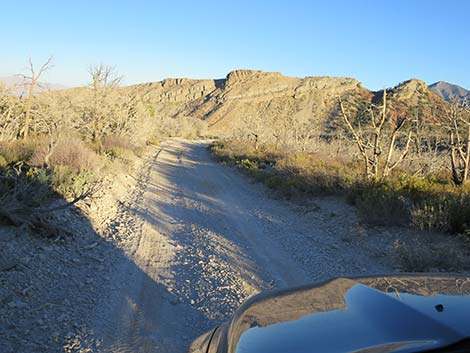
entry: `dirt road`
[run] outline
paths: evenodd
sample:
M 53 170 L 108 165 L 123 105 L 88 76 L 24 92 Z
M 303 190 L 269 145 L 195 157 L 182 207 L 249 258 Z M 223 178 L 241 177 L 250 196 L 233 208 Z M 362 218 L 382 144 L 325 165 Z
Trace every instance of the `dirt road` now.
M 248 297 L 264 289 L 294 285 L 339 275 L 385 272 L 387 268 L 352 241 L 351 235 L 356 224 L 351 210 L 331 199 L 323 199 L 309 205 L 296 207 L 268 195 L 262 186 L 251 182 L 235 170 L 215 162 L 207 149 L 207 143 L 181 140 L 168 140 L 154 159 L 147 175 L 142 179 L 136 203 L 128 212 L 123 212 L 123 224 L 133 224 L 133 231 L 126 230 L 121 236 L 126 255 L 116 259 L 111 280 L 113 285 L 98 306 L 94 327 L 95 335 L 103 340 L 99 349 L 104 352 L 184 352 L 192 340 L 225 319 Z

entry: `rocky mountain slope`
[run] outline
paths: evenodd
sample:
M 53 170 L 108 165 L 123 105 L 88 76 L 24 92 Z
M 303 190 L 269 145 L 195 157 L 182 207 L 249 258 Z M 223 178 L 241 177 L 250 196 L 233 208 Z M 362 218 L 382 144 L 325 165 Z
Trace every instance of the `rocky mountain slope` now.
M 214 80 L 166 79 L 160 82 L 142 84 L 121 88 L 138 92 L 151 107 L 156 116 L 177 117 L 187 116 L 206 120 L 212 133 L 220 135 L 232 133 L 248 121 L 257 121 L 268 129 L 278 121 L 288 116 L 300 120 L 315 119 L 321 126 L 332 117 L 337 117 L 338 98 L 352 95 L 362 99 L 380 101 L 383 92 L 372 92 L 363 87 L 357 79 L 338 77 L 308 77 L 302 78 L 288 77 L 276 72 L 266 72 L 254 70 L 237 70 L 229 73 L 225 79 Z M 413 79 L 402 83 L 390 90 L 390 96 L 396 107 L 401 109 L 413 106 L 424 106 L 445 104 L 444 100 L 428 87 L 423 81 Z
M 460 86 L 442 81 L 439 81 L 429 86 L 431 89 L 447 101 L 451 102 L 452 101 L 456 100 L 462 103 L 469 104 L 470 100 L 470 91 Z
M 274 131 L 274 126 L 287 117 L 300 122 L 310 120 L 317 122 L 325 131 L 336 125 L 335 119 L 339 119 L 338 108 L 338 98 L 351 97 L 380 104 L 383 93 L 370 91 L 363 87 L 359 81 L 353 78 L 339 77 L 288 77 L 276 72 L 266 72 L 255 70 L 234 70 L 222 79 L 205 79 L 169 78 L 159 82 L 146 83 L 118 88 L 124 92 L 136 94 L 145 104 L 150 114 L 157 118 L 177 118 L 188 117 L 207 121 L 210 134 L 222 136 L 235 133 L 245 124 L 259 124 L 258 128 L 268 134 Z M 434 107 L 446 104 L 445 100 L 431 89 L 421 80 L 411 79 L 389 89 L 390 107 L 401 110 L 418 107 L 425 111 L 430 111 Z M 70 95 L 74 98 L 82 94 L 88 88 L 77 88 L 60 91 L 60 94 Z
M 324 121 L 336 107 L 338 97 L 351 92 L 359 92 L 367 94 L 367 90 L 361 86 L 360 82 L 351 78 L 317 77 L 296 78 L 283 76 L 281 73 L 250 70 L 237 70 L 229 73 L 225 79 L 213 80 L 167 79 L 160 82 L 136 85 L 124 88 L 137 91 L 153 108 L 156 115 L 163 115 L 173 117 L 189 116 L 202 119 L 207 121 L 211 132 L 219 134 L 231 133 L 246 120 L 258 120 L 267 126 L 282 117 L 294 115 L 297 119 L 307 119 L 314 117 Z

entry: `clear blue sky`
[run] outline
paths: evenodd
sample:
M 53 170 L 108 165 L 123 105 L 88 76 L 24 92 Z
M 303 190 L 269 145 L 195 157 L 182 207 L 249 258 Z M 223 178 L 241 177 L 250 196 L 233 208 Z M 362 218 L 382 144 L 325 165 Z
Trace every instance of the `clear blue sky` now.
M 248 0 L 150 1 L 89 0 L 27 1 L 2 1 L 0 8 L 0 29 L 2 43 L 0 55 L 0 76 L 7 76 L 25 70 L 28 55 L 38 64 L 50 55 L 54 55 L 55 67 L 46 77 L 46 81 L 71 85 L 78 85 L 87 83 L 87 66 L 102 62 L 114 65 L 125 77 L 125 84 L 158 80 L 167 77 L 222 78 L 232 69 L 247 68 L 277 71 L 294 76 L 310 76 L 323 75 L 356 77 L 367 87 L 373 89 L 394 85 L 411 77 L 421 78 L 429 83 L 443 79 L 470 88 L 470 0 L 376 0 L 324 1 L 292 0 L 276 1 Z

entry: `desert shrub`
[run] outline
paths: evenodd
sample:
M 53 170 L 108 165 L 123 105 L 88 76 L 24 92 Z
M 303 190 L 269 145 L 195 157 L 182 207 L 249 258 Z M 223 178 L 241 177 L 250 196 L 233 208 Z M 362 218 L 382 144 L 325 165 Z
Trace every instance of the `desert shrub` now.
M 250 171 L 257 171 L 259 168 L 258 163 L 249 159 L 242 159 L 238 164 L 238 166 L 242 169 L 244 169 Z
M 402 271 L 409 272 L 417 272 L 456 271 L 469 270 L 470 264 L 463 249 L 459 249 L 455 247 L 443 247 L 442 244 L 435 244 L 424 247 L 417 243 L 412 243 L 408 244 L 401 241 L 395 241 L 393 245 L 393 250 L 392 255 L 395 261 L 399 266 Z
M 295 175 L 281 174 L 272 174 L 264 179 L 265 184 L 270 188 L 287 198 L 293 198 L 301 196 L 306 193 L 312 192 L 311 185 L 308 184 L 304 178 Z
M 116 147 L 120 147 L 119 148 L 132 150 L 134 147 L 129 138 L 125 136 L 111 135 L 107 135 L 109 136 L 105 136 L 102 140 L 102 147 L 104 151 L 106 151 Z
M 266 177 L 265 182 L 268 188 L 275 190 L 281 191 L 286 189 L 288 182 L 287 184 L 286 178 L 280 175 L 274 174 Z
M 175 127 L 174 125 L 175 131 L 173 132 L 173 136 L 177 136 L 189 139 L 194 139 L 203 136 L 206 130 L 206 124 L 203 120 L 196 119 L 189 117 L 183 117 L 178 119 L 177 117 Z
M 198 138 L 205 135 L 207 126 L 207 123 L 204 121 L 199 119 L 195 119 L 191 117 L 175 117 L 171 118 L 167 117 L 159 117 L 156 123 L 156 127 L 155 132 L 158 136 L 167 137 L 181 137 L 189 139 Z
M 60 141 L 54 149 L 49 161 L 49 165 L 52 167 L 61 166 L 66 166 L 77 172 L 84 170 L 95 170 L 100 168 L 100 160 L 98 155 L 83 142 L 77 138 L 72 138 L 66 141 Z M 30 162 L 32 166 L 42 166 L 44 163 L 45 157 L 48 151 L 47 148 L 39 148 L 34 153 Z
M 22 161 L 26 162 L 30 160 L 34 154 L 37 149 L 44 144 L 44 139 L 36 139 L 35 141 L 31 140 L 24 141 L 22 140 L 8 142 L 4 142 L 0 143 L 0 153 L 4 159 L 7 164 L 16 163 Z
M 395 177 L 397 178 L 387 181 L 388 189 L 393 189 L 398 191 L 414 202 L 421 202 L 428 199 L 432 200 L 446 193 L 451 193 L 457 190 L 452 185 L 446 184 L 442 184 L 431 178 L 418 177 L 409 175 L 405 173 L 401 173 Z
M 123 161 L 128 162 L 132 161 L 134 155 L 140 157 L 144 154 L 144 148 L 141 146 L 137 146 L 133 144 L 128 137 L 122 136 L 111 135 L 104 138 L 102 144 L 102 152 L 112 159 L 119 159 Z
M 133 160 L 135 156 L 135 154 L 132 150 L 124 148 L 118 147 L 115 147 L 111 148 L 106 151 L 106 155 L 112 160 L 119 160 L 125 163 L 133 163 Z
M 468 232 L 470 229 L 470 194 L 466 193 L 453 197 L 449 203 L 449 228 L 450 232 L 455 233 L 462 234 Z
M 398 192 L 384 188 L 382 185 L 377 186 L 372 184 L 368 186 L 362 187 L 356 191 L 354 203 L 356 206 L 363 221 L 369 224 L 378 225 L 406 225 L 409 221 L 409 204 L 404 196 Z
M 133 150 L 134 155 L 140 158 L 141 157 L 144 155 L 145 151 L 145 147 L 143 146 L 136 146 Z
M 335 161 L 325 160 L 319 159 L 317 155 L 302 153 L 297 153 L 290 156 L 282 157 L 277 161 L 275 169 L 283 173 L 287 173 L 301 180 L 302 189 L 306 192 L 313 194 L 334 194 L 351 188 L 355 181 L 360 176 L 347 164 L 339 163 Z
M 23 226 L 30 229 L 36 234 L 44 236 L 57 236 L 67 231 L 52 222 L 51 214 L 58 209 L 70 206 L 79 200 L 93 195 L 98 189 L 99 185 L 98 181 L 90 171 L 77 171 L 68 166 L 57 166 L 53 168 L 41 168 L 31 167 L 23 163 L 18 163 L 1 170 L 0 187 L 0 223 L 17 226 Z M 59 208 L 54 208 L 49 202 L 54 198 L 64 198 L 68 198 L 73 202 L 67 203 L 62 203 Z
M 29 210 L 42 206 L 49 200 L 53 193 L 50 187 L 50 175 L 47 170 L 39 168 L 31 168 L 24 164 L 20 166 L 18 164 L 14 167 L 10 166 L 1 171 L 0 186 L 0 220 L 4 223 L 17 223 L 23 217 L 29 216 Z
M 58 165 L 53 168 L 51 179 L 51 186 L 54 191 L 63 196 L 68 198 L 72 198 L 83 193 L 91 184 L 96 183 L 98 179 L 92 171 L 88 170 L 77 170 L 74 168 L 67 165 Z
M 214 142 L 209 148 L 214 155 L 220 160 L 226 162 L 234 164 L 244 159 L 255 161 L 260 165 L 273 165 L 278 158 L 278 155 L 274 153 L 270 153 L 263 145 L 260 149 L 254 149 L 251 145 L 247 145 L 241 141 L 235 140 L 227 142 L 219 141 Z
M 449 231 L 449 210 L 448 206 L 444 202 L 436 203 L 424 202 L 423 204 L 415 205 L 411 208 L 410 213 L 410 219 L 412 226 L 420 230 L 426 230 Z

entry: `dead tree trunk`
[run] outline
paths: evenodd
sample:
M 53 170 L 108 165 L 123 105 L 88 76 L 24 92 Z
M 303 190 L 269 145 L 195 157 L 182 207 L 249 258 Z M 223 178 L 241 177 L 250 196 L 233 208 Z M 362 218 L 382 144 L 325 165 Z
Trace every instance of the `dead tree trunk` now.
M 398 158 L 392 163 L 393 156 L 397 148 L 397 140 L 403 127 L 408 119 L 406 113 L 398 121 L 393 121 L 388 113 L 387 96 L 386 90 L 384 90 L 382 107 L 378 107 L 371 105 L 368 109 L 369 118 L 368 122 L 369 126 L 363 129 L 361 126 L 354 126 L 349 114 L 340 98 L 340 110 L 347 129 L 351 134 L 363 159 L 364 169 L 365 174 L 368 179 L 383 179 L 389 176 L 391 171 L 403 162 L 408 153 L 410 144 L 412 139 L 412 130 L 408 132 L 404 149 Z M 386 129 L 386 124 L 396 124 L 392 129 Z M 388 150 L 384 160 L 383 151 L 385 146 Z M 388 146 L 384 145 L 388 139 Z
M 448 130 L 449 142 L 449 150 L 452 178 L 455 185 L 462 185 L 468 183 L 470 168 L 470 110 L 467 108 L 460 105 L 454 101 L 444 114 L 443 125 Z
M 28 89 L 28 94 L 26 99 L 25 108 L 25 117 L 24 121 L 23 126 L 19 132 L 19 137 L 22 137 L 24 139 L 28 138 L 31 122 L 31 112 L 34 96 L 34 91 L 37 85 L 39 80 L 43 73 L 52 67 L 52 57 L 49 57 L 46 62 L 42 65 L 37 73 L 35 71 L 34 66 L 30 58 L 29 61 L 30 76 L 21 75 L 26 82 Z

